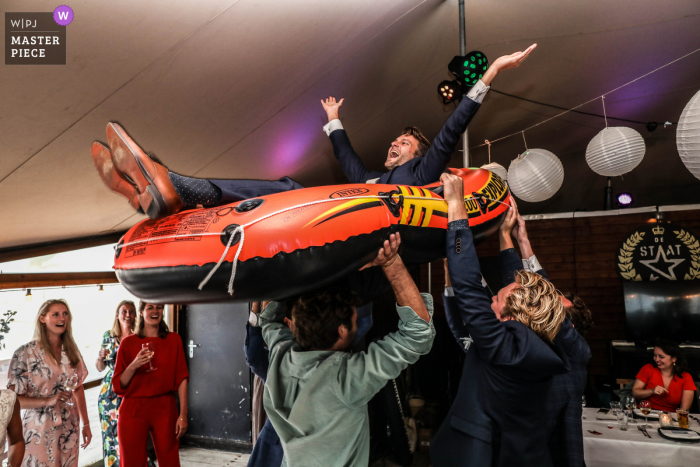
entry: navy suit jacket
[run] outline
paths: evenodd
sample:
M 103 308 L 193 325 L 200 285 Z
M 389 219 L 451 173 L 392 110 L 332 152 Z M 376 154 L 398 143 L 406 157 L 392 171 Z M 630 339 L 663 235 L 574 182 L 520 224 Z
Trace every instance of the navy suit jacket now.
M 377 183 L 421 186 L 437 182 L 449 163 L 452 151 L 481 105 L 477 102 L 465 97 L 447 120 L 424 156 L 413 159 L 387 172 L 369 171 L 353 149 L 346 132 L 341 129 L 333 131 L 329 136 L 332 143 L 335 156 L 339 161 L 346 176 L 352 183 L 364 183 L 368 180 L 378 178 Z
M 557 467 L 580 467 L 584 465 L 583 439 L 581 419 L 582 415 L 581 399 L 587 382 L 587 364 L 591 356 L 591 351 L 585 340 L 573 327 L 570 321 L 566 318 L 555 340 L 555 344 L 559 353 L 565 356 L 571 371 L 553 376 L 547 406 L 547 420 L 548 444 L 553 465 Z M 501 275 L 504 286 L 514 282 L 514 273 L 522 269 L 520 258 L 513 248 L 500 252 Z M 536 272 L 547 278 L 543 269 Z
M 552 375 L 566 373 L 566 365 L 553 349 L 522 323 L 515 321 L 499 322 L 491 308 L 491 302 L 481 282 L 481 274 L 470 228 L 447 231 L 447 258 L 455 296 L 454 300 L 465 327 L 474 341 L 466 354 L 462 377 L 457 396 L 449 413 L 431 445 L 431 461 L 434 466 L 551 466 L 552 462 L 547 448 L 546 419 L 545 411 Z

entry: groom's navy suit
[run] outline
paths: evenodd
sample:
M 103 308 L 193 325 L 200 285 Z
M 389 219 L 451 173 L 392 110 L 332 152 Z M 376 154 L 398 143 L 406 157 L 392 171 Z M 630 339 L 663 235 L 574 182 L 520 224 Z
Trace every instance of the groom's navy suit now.
M 491 302 L 481 282 L 481 274 L 471 232 L 466 221 L 457 221 L 449 223 L 447 235 L 447 258 L 454 294 L 454 302 L 473 341 L 466 355 L 458 394 L 448 415 L 431 444 L 431 461 L 435 467 L 460 466 L 551 466 L 552 462 L 548 451 L 545 412 L 547 398 L 553 375 L 566 373 L 568 367 L 555 351 L 526 326 L 518 321 L 499 322 L 491 308 Z
M 365 183 L 369 180 L 379 179 L 372 183 L 421 186 L 437 182 L 450 161 L 450 156 L 461 136 L 481 105 L 470 98 L 464 98 L 447 120 L 434 140 L 431 146 L 424 156 L 415 158 L 387 172 L 369 171 L 353 149 L 345 130 L 339 129 L 331 132 L 329 136 L 332 143 L 335 156 L 339 161 L 346 176 L 352 183 Z

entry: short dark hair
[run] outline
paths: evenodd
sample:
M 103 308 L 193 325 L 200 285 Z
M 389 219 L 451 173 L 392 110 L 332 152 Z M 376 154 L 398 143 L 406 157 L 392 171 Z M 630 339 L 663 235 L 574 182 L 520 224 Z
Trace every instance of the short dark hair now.
M 316 292 L 302 295 L 298 298 L 292 309 L 292 314 L 294 325 L 294 336 L 299 345 L 305 350 L 315 349 L 320 350 L 330 349 L 337 341 L 339 337 L 338 330 L 339 326 L 344 325 L 348 330 L 352 330 L 352 318 L 356 308 L 361 302 L 357 294 L 347 286 L 341 285 L 333 285 Z
M 588 308 L 583 300 L 579 296 L 569 293 L 564 293 L 564 297 L 568 299 L 573 305 L 565 308 L 565 312 L 579 334 L 584 337 L 593 324 L 592 313 Z
M 669 341 L 660 339 L 655 342 L 655 347 L 659 348 L 667 355 L 673 358 L 676 358 L 676 362 L 672 367 L 673 376 L 683 377 L 683 373 L 691 371 L 690 370 L 682 350 L 680 348 L 676 343 Z M 652 366 L 656 367 L 655 360 Z
M 418 128 L 410 126 L 404 129 L 401 135 L 411 136 L 417 139 L 418 143 L 418 147 L 414 155 L 417 157 L 423 156 L 427 152 L 431 145 L 430 141 L 426 138 Z

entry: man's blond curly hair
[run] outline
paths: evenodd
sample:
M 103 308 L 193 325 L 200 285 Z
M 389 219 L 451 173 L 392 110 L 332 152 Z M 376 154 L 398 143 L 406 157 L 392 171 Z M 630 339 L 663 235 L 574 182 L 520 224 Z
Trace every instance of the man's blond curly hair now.
M 526 271 L 521 271 L 516 274 L 515 280 L 521 286 L 515 288 L 507 298 L 505 306 L 500 314 L 504 318 L 511 317 L 527 326 L 541 338 L 547 342 L 553 343 L 555 337 L 559 331 L 562 323 L 566 316 L 560 293 L 550 282 L 538 274 Z

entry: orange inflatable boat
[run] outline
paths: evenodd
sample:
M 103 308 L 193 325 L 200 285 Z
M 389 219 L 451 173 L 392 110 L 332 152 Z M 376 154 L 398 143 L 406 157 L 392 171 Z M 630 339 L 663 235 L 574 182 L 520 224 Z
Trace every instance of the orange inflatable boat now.
M 185 211 L 160 220 L 146 220 L 132 227 L 117 244 L 114 268 L 121 283 L 134 295 L 149 302 L 170 303 L 195 303 L 230 300 L 237 301 L 279 300 L 328 284 L 360 268 L 374 257 L 384 240 L 393 232 L 401 232 L 402 243 L 400 253 L 405 263 L 424 263 L 444 257 L 448 207 L 440 195 L 442 187 L 436 183 L 423 187 L 369 184 L 338 185 L 301 189 L 211 208 Z M 471 228 L 477 241 L 497 231 L 510 203 L 510 195 L 506 183 L 493 173 L 482 169 L 449 169 L 464 179 L 465 197 Z

